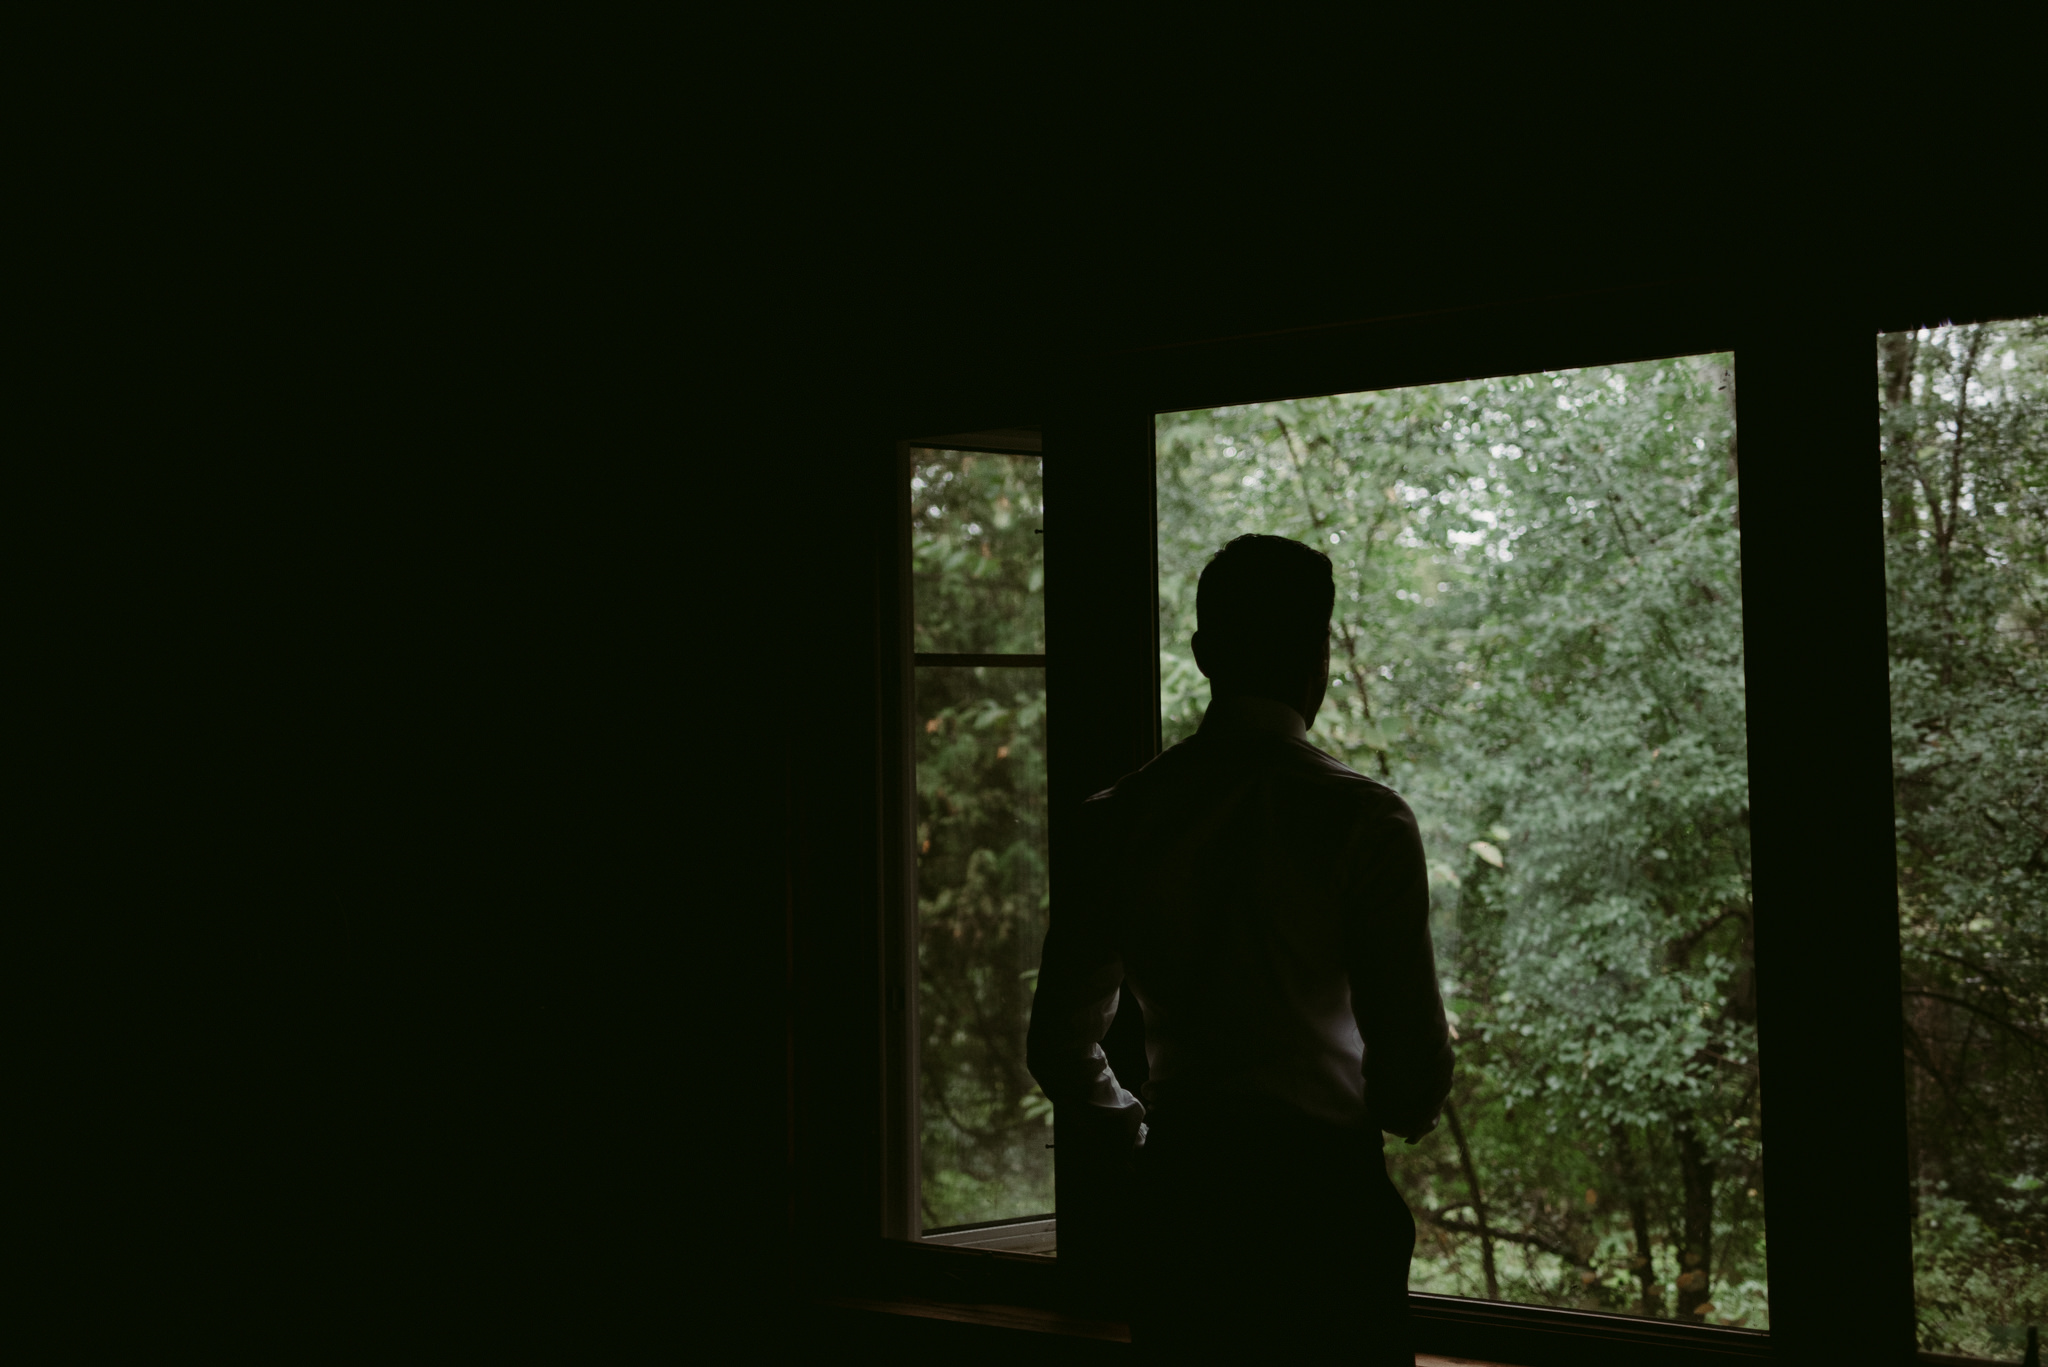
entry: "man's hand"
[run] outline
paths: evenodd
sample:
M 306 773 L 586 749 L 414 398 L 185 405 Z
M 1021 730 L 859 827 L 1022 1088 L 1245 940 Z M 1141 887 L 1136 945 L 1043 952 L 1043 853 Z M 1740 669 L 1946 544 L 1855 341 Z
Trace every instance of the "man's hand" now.
M 1440 1117 L 1431 1120 L 1427 1126 L 1412 1134 L 1404 1133 L 1400 1135 L 1408 1146 L 1413 1146 L 1437 1128 L 1440 1122 Z
M 1405 1117 L 1383 1115 L 1373 1106 L 1369 1095 L 1368 1100 L 1368 1123 L 1383 1133 L 1391 1134 L 1404 1140 L 1407 1145 L 1413 1146 L 1435 1130 L 1441 1122 L 1441 1105 L 1424 1121 L 1412 1116 Z
M 1104 1152 L 1125 1150 L 1134 1151 L 1144 1146 L 1149 1129 L 1143 1120 L 1145 1108 L 1134 1100 L 1131 1105 L 1114 1110 L 1086 1104 L 1071 1104 L 1055 1108 L 1055 1126 L 1079 1145 L 1085 1145 Z

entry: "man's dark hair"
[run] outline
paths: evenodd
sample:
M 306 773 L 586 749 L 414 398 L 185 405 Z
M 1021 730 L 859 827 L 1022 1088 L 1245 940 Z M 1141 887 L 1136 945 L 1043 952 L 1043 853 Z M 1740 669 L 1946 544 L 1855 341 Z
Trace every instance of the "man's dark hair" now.
M 1206 655 L 1226 664 L 1228 673 L 1258 675 L 1270 668 L 1286 670 L 1305 654 L 1321 649 L 1335 601 L 1332 562 L 1321 551 L 1285 537 L 1251 534 L 1232 539 L 1205 567 L 1198 582 L 1197 615 Z

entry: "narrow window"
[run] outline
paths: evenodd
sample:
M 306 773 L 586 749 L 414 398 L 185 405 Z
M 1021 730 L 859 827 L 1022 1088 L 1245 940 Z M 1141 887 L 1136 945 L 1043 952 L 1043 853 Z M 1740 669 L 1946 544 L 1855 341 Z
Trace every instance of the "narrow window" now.
M 2041 1324 L 2048 1268 L 2048 918 L 2048 470 L 2048 318 L 1886 334 L 1877 339 L 1893 744 L 1917 1318 L 1922 1349 L 2018 1361 L 2025 1351 L 2027 1324 Z
M 1043 483 L 1039 455 L 1019 452 L 912 447 L 909 452 L 914 708 L 919 1185 L 918 1202 L 924 1236 L 939 1242 L 1050 1253 L 1054 1238 L 1051 1110 L 1025 1069 L 1025 1038 L 1048 909 Z
M 1732 357 L 1715 355 L 1160 415 L 1157 424 L 1162 720 L 1169 745 L 1193 733 L 1209 695 L 1190 653 L 1198 572 L 1224 542 L 1247 531 L 1291 536 L 1329 554 L 1337 577 L 1330 688 L 1310 740 L 1406 797 L 1426 836 L 1441 987 L 1460 1043 L 1456 1082 L 1443 1126 L 1416 1147 L 1389 1146 L 1392 1173 L 1418 1219 L 1413 1290 L 1721 1325 L 1767 1326 L 1763 1165 L 1756 1044 Z

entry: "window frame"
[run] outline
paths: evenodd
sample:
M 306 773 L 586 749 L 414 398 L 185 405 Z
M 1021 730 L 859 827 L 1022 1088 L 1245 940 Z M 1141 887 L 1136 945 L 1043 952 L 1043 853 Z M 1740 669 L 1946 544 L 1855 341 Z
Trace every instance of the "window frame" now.
M 1913 1298 L 1898 1004 L 1899 977 L 1875 381 L 1877 334 L 1930 323 L 2021 315 L 1995 306 L 1956 316 L 1926 302 L 1887 309 L 1778 283 L 1773 291 L 1662 284 L 1095 356 L 1039 396 L 1047 488 L 1062 510 L 1047 551 L 1047 684 L 1059 701 L 1047 737 L 1053 845 L 1064 810 L 1158 751 L 1159 734 L 1152 418 L 1160 412 L 1728 351 L 1736 356 L 1752 827 L 1756 851 L 1759 1006 L 1770 1205 L 1771 1331 L 1750 1331 L 1414 1294 L 1421 1349 L 1518 1363 L 1912 1357 Z M 810 1294 L 908 1296 L 1100 1313 L 1082 1282 L 1129 1243 L 1105 1216 L 1096 1259 L 1068 1256 L 1087 1240 L 1060 1184 L 1061 1258 L 922 1243 L 893 1231 L 915 1227 L 915 1021 L 900 1008 L 915 980 L 914 811 L 911 760 L 907 450 L 947 441 L 889 439 L 883 462 L 895 535 L 878 538 L 876 659 L 880 1035 L 881 1228 L 825 1220 L 828 1250 L 808 1260 Z M 1811 662 L 1817 653 L 1837 667 L 1825 727 L 1814 726 Z M 903 1220 L 903 1128 L 908 1125 L 911 1222 Z M 1839 1104 L 1857 1097 L 1855 1141 L 1845 1146 Z M 1815 769 L 1836 774 L 1826 805 L 1810 799 Z M 816 1183 L 798 1158 L 797 1191 Z
M 896 894 L 886 902 L 883 927 L 884 997 L 887 1007 L 884 1029 L 883 1237 L 923 1244 L 922 1201 L 919 991 L 915 705 L 917 669 L 973 666 L 1046 669 L 1049 653 L 945 653 L 915 651 L 911 499 L 907 496 L 916 451 L 945 451 L 1043 461 L 1042 433 L 1033 428 L 1016 427 L 904 440 L 896 443 L 894 552 L 897 623 L 896 668 L 902 682 L 894 711 L 901 740 L 894 749 L 901 796 L 895 812 L 898 827 L 887 842 L 899 862 Z M 1053 1217 L 1039 1213 L 987 1225 L 1041 1224 Z M 934 1246 L 965 1247 L 955 1231 L 949 1231 Z

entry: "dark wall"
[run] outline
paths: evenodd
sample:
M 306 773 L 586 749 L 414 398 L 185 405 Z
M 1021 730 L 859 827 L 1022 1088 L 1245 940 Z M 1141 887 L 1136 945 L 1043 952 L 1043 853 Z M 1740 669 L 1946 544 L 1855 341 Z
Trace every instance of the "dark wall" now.
M 1383 213 L 1370 187 L 1318 190 L 1313 221 L 1158 212 L 1144 175 L 1034 186 L 1031 212 L 937 230 L 886 193 L 808 200 L 801 166 L 764 189 L 742 173 L 719 205 L 761 190 L 758 208 L 706 227 L 703 198 L 551 233 L 646 174 L 622 163 L 562 172 L 565 197 L 436 210 L 464 227 L 422 255 L 401 225 L 324 285 L 312 370 L 247 343 L 250 420 L 225 454 L 192 436 L 157 595 L 163 734 L 199 728 L 160 807 L 206 851 L 169 913 L 215 929 L 177 937 L 194 986 L 196 1079 L 176 1104 L 206 1138 L 179 1169 L 191 1237 L 165 1241 L 164 1264 L 203 1262 L 204 1304 L 240 1333 L 463 1360 L 490 1344 L 667 1350 L 727 1334 L 755 1344 L 778 1336 L 797 1264 L 859 1209 L 880 1158 L 845 1044 L 792 1030 L 792 994 L 838 1005 L 856 1033 L 874 1016 L 870 935 L 877 895 L 877 631 L 889 444 L 917 433 L 1046 422 L 1109 374 L 1205 341 L 1678 280 L 1690 289 L 1768 292 L 1774 282 L 1818 276 L 1890 325 L 1935 319 L 2009 283 L 2006 256 L 1903 260 L 1866 238 L 1860 198 L 1732 172 L 1705 207 L 1666 194 L 1660 166 L 1621 167 L 1591 192 L 1473 215 L 1453 197 L 1423 215 Z

